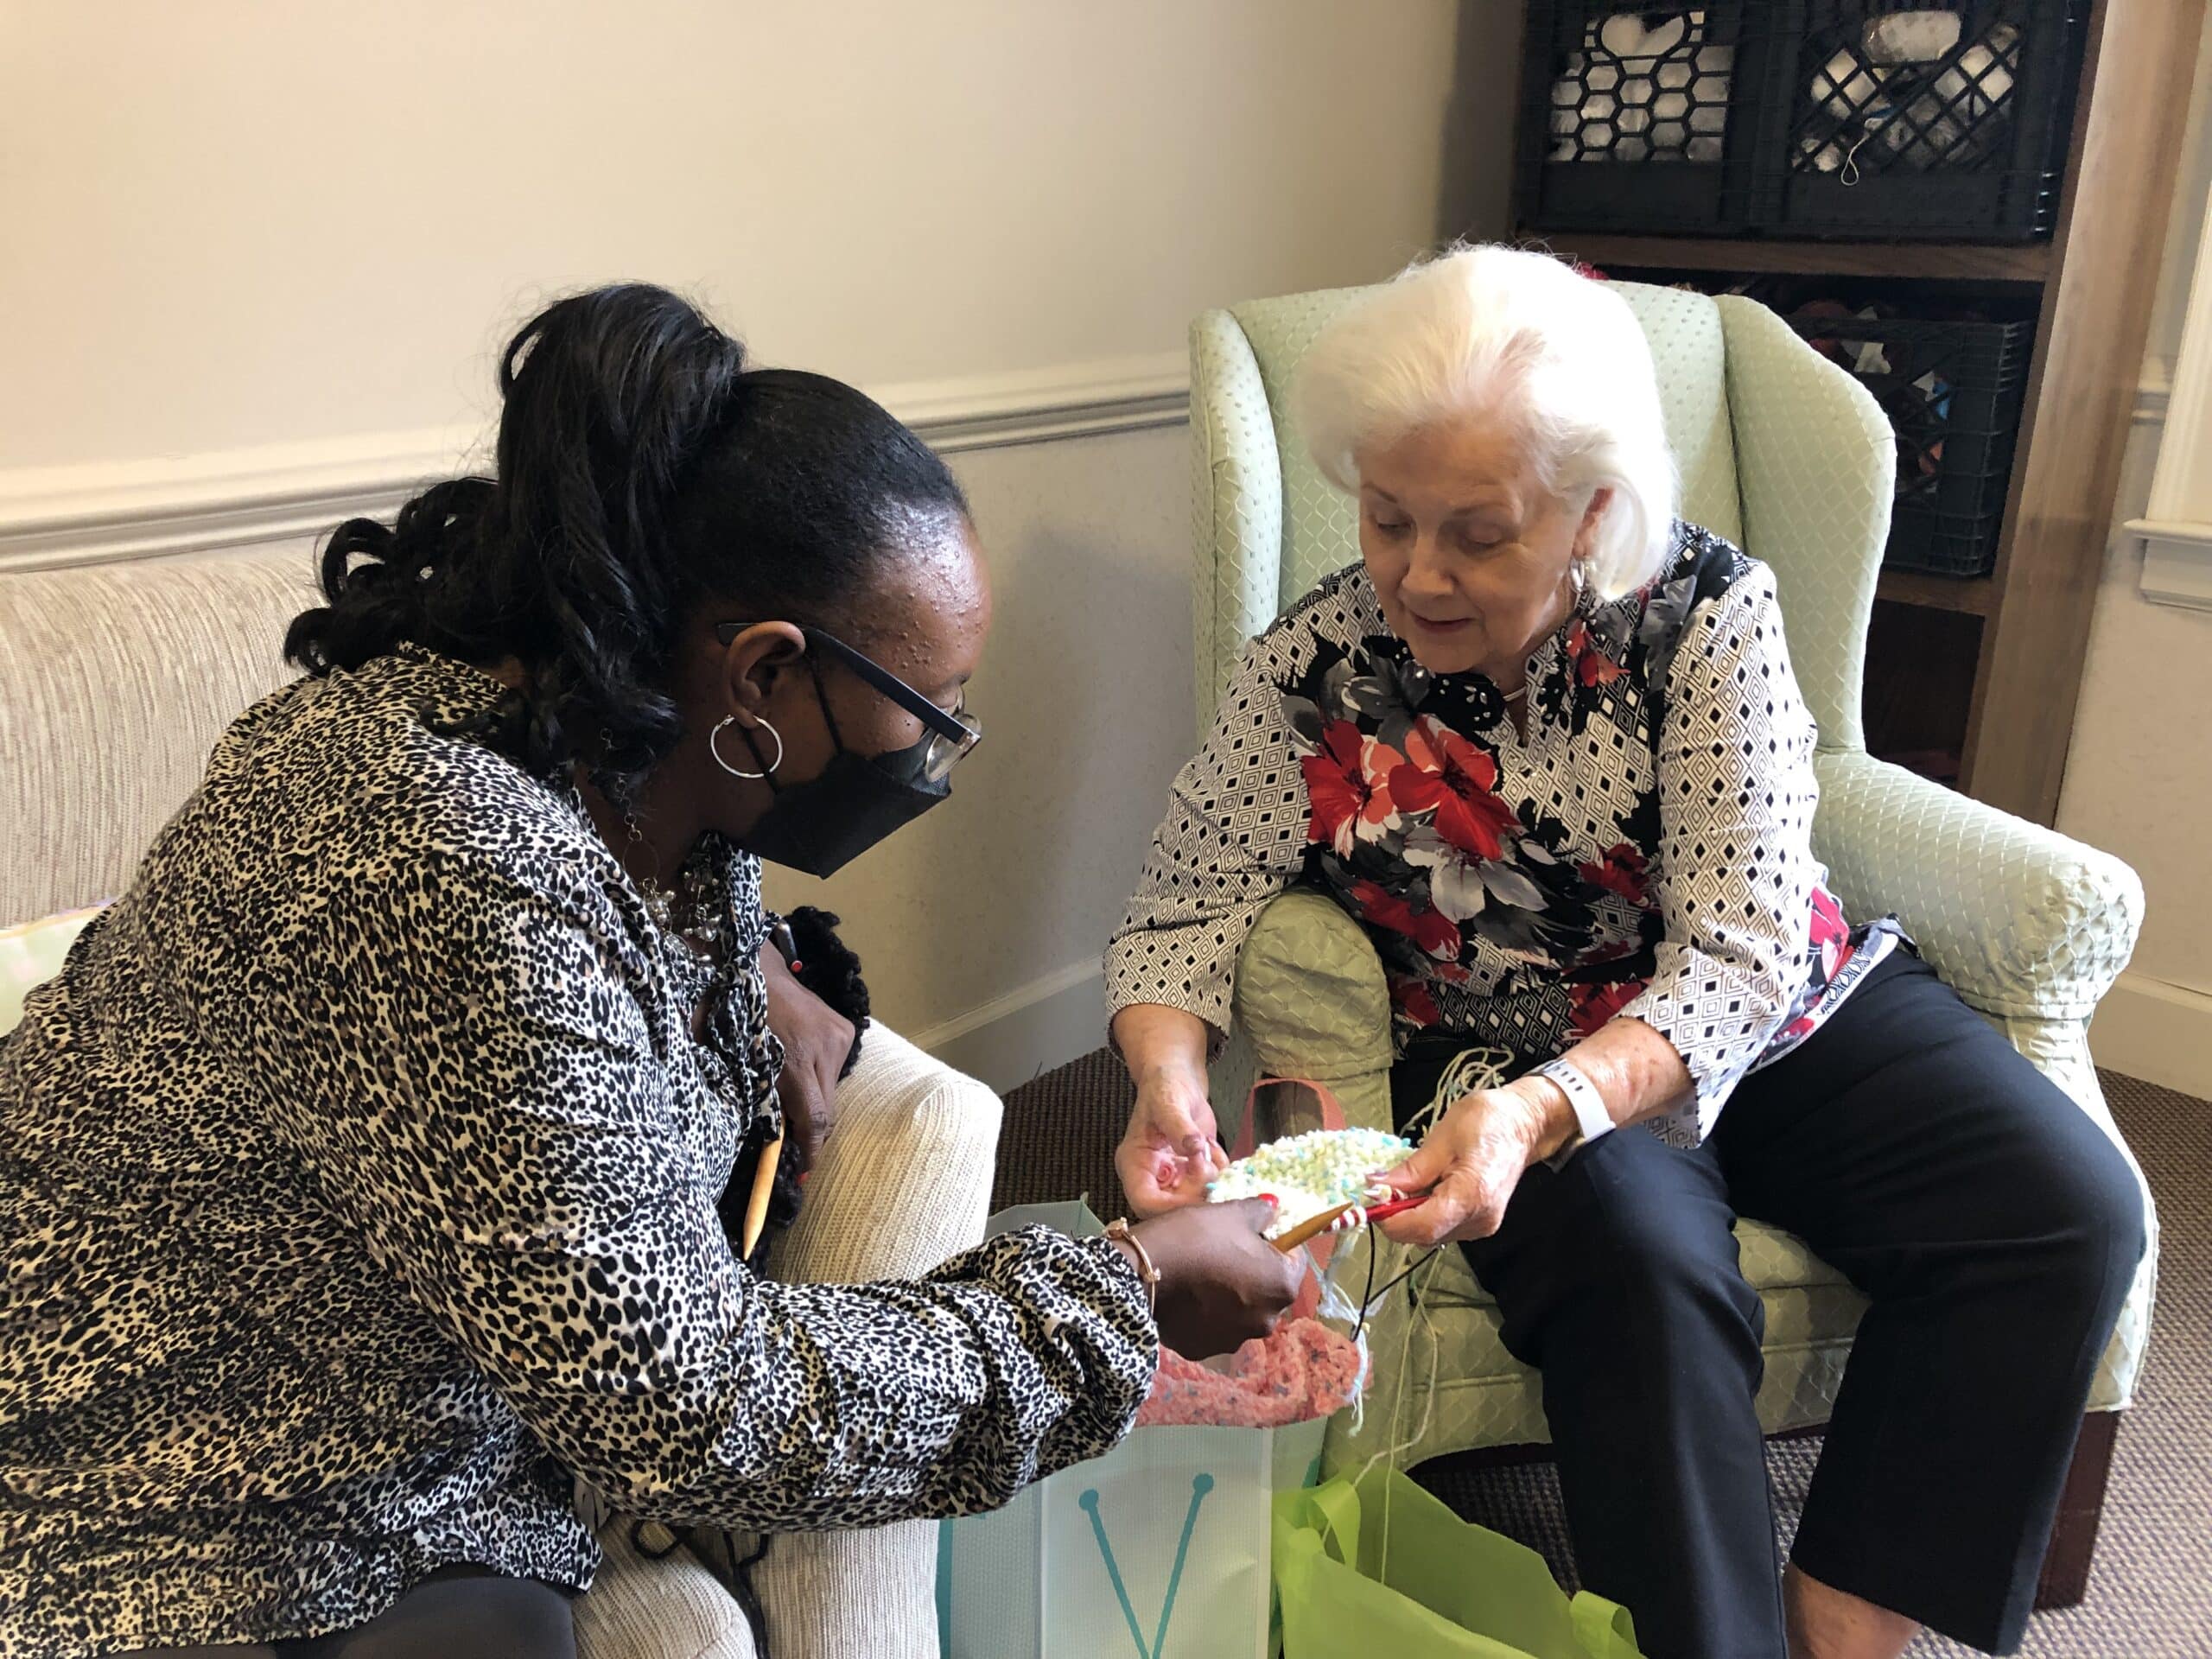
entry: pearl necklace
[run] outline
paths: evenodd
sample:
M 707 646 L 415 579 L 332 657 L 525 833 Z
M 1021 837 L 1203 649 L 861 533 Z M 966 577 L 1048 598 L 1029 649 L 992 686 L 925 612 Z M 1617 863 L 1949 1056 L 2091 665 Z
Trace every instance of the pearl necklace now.
M 658 880 L 649 877 L 632 878 L 657 927 L 666 932 L 673 930 L 675 896 Z

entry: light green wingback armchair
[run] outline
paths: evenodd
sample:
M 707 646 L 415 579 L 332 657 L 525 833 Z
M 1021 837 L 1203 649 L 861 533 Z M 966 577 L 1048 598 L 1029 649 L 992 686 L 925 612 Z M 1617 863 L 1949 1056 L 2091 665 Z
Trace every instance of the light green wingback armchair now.
M 2086 1046 L 2089 1016 L 2133 949 L 2144 902 L 2139 878 L 2122 861 L 1874 760 L 1865 752 L 1860 709 L 1866 633 L 1893 490 L 1894 440 L 1872 397 L 1754 302 L 1618 283 L 1651 344 L 1688 517 L 1732 539 L 1776 570 L 1793 659 L 1820 730 L 1815 847 L 1850 914 L 1897 913 L 1947 980 L 2119 1141 Z M 1195 493 L 1197 701 L 1201 736 L 1245 644 L 1323 575 L 1358 558 L 1355 505 L 1322 478 L 1290 421 L 1287 391 L 1298 362 L 1323 325 L 1358 291 L 1346 289 L 1251 302 L 1201 315 L 1191 331 Z M 1389 1127 L 1389 1007 L 1380 963 L 1356 925 L 1326 898 L 1294 889 L 1264 911 L 1240 957 L 1234 1005 L 1236 1038 L 1217 1081 L 1217 1100 L 1238 1101 L 1253 1071 L 1330 1084 L 1354 1121 Z M 1548 1440 L 1536 1376 L 1503 1350 L 1496 1309 L 1454 1250 L 1431 1266 L 1424 1325 L 1400 1296 L 1370 1325 L 1376 1374 L 1359 1431 L 1345 1414 L 1332 1426 L 1327 1461 L 1337 1469 L 1403 1442 L 1402 1465 L 1456 1450 L 1523 1446 Z M 1770 1433 L 1825 1422 L 1864 1301 L 1849 1284 L 1789 1234 L 1749 1221 L 1738 1226 L 1743 1269 L 1766 1304 L 1765 1374 L 1758 1407 Z M 2150 1247 L 2095 1382 L 2093 1412 L 2126 1406 L 2144 1356 L 2155 1274 L 2156 1220 Z M 2091 1430 L 2081 1461 L 2109 1455 L 2110 1436 Z M 2079 1585 L 2050 1584 L 2046 1600 L 2079 1599 Z

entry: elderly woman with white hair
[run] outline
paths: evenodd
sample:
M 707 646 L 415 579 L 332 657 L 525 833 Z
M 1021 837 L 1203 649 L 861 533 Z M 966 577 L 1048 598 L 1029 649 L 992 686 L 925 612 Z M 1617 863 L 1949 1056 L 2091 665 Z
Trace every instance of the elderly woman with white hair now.
M 1846 918 L 1811 850 L 1815 729 L 1794 681 L 1771 571 L 1674 512 L 1676 490 L 1648 346 L 1620 297 L 1546 256 L 1484 245 L 1421 264 L 1342 313 L 1310 350 L 1296 389 L 1296 416 L 1324 472 L 1358 500 L 1361 562 L 1324 580 L 1249 648 L 1203 751 L 1183 770 L 1108 963 L 1115 1037 L 1140 1092 L 1118 1163 L 1134 1206 L 1147 1213 L 1198 1199 L 1222 1160 L 1204 1066 L 1230 1015 L 1235 957 L 1261 907 L 1294 882 L 1325 893 L 1362 924 L 1386 966 L 1395 1011 L 1395 1112 L 1404 1125 L 1430 1105 L 1467 1049 L 1510 1050 L 1510 1081 L 1450 1100 L 1391 1185 L 1427 1201 L 1382 1224 L 1402 1243 L 1458 1242 L 1500 1309 L 1506 1346 L 1540 1371 L 1576 1554 L 1586 1583 L 1629 1605 L 1653 1656 L 1897 1655 L 1923 1623 L 1999 1652 L 2018 1643 L 2091 1376 L 2144 1244 L 2138 1188 L 2118 1153 L 2081 1111 L 1936 978 L 1894 920 Z M 1732 1224 L 1741 1214 L 1793 1230 L 1871 1296 L 1786 1571 L 1778 1574 L 1758 1420 L 1761 1302 L 1739 1273 Z

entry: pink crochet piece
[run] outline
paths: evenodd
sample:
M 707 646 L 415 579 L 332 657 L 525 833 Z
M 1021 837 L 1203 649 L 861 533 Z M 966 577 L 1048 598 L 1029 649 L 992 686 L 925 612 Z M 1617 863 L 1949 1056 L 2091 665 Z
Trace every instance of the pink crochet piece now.
M 1160 1366 L 1136 1421 L 1140 1427 L 1172 1426 L 1278 1427 L 1329 1415 L 1350 1403 L 1359 1386 L 1362 1365 L 1358 1351 L 1348 1338 L 1307 1317 L 1284 1320 L 1270 1337 L 1249 1342 L 1237 1350 L 1224 1373 L 1162 1349 Z

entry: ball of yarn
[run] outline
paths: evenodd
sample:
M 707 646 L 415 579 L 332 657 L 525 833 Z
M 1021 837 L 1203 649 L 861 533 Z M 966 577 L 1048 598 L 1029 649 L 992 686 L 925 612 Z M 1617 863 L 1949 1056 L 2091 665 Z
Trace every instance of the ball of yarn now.
M 1962 19 L 1958 11 L 1933 9 L 1887 14 L 1870 20 L 1863 29 L 1862 47 L 1870 61 L 1883 65 L 1918 64 L 1936 61 L 1955 49 L 1961 36 Z

